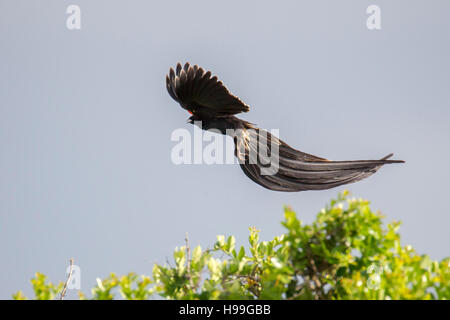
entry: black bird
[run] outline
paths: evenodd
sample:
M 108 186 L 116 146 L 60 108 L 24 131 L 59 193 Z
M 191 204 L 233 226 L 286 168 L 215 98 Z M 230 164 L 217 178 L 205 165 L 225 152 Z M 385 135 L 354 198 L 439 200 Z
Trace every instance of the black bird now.
M 166 77 L 166 84 L 169 95 L 192 115 L 188 122 L 193 124 L 200 120 L 203 130 L 214 129 L 233 137 L 235 145 L 235 153 L 245 174 L 256 183 L 268 189 L 272 190 L 289 192 L 311 190 L 323 190 L 358 181 L 370 176 L 385 164 L 396 163 L 403 163 L 403 160 L 387 160 L 394 154 L 390 154 L 379 160 L 333 161 L 322 158 L 294 149 L 270 133 L 234 116 L 236 114 L 249 111 L 249 106 L 232 94 L 228 90 L 216 76 L 196 65 L 192 66 L 188 63 L 183 66 L 178 62 L 175 71 L 172 67 Z M 275 170 L 269 171 L 267 158 L 276 163 Z

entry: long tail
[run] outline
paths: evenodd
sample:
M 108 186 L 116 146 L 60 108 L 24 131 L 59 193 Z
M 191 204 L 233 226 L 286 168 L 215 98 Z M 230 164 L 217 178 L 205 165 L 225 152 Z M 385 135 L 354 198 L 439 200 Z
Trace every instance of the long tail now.
M 240 165 L 245 174 L 251 179 L 262 186 L 271 190 L 291 192 L 297 191 L 314 190 L 324 190 L 342 185 L 356 182 L 366 178 L 373 174 L 385 164 L 398 163 L 405 162 L 401 160 L 388 160 L 393 154 L 388 155 L 379 160 L 334 161 L 332 161 L 302 152 L 291 147 L 266 131 L 258 129 L 249 131 L 244 138 L 248 140 L 244 143 L 247 153 L 245 159 Z M 271 141 L 278 144 L 278 154 L 269 150 L 262 153 L 267 155 L 267 159 L 261 159 L 261 153 L 257 152 L 262 148 L 270 149 Z M 278 162 L 278 168 L 271 174 L 264 173 L 264 169 L 269 161 L 273 161 Z M 249 156 L 252 152 L 258 154 L 258 161 L 251 161 Z M 264 133 L 264 138 L 260 135 Z

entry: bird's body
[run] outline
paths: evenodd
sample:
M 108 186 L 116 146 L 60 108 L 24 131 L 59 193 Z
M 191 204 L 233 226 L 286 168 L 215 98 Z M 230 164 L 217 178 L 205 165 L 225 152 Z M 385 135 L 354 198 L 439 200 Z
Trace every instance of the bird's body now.
M 234 116 L 237 113 L 249 111 L 249 107 L 237 97 L 231 94 L 217 77 L 211 77 L 211 72 L 206 72 L 197 66 L 191 66 L 188 62 L 183 66 L 178 63 L 175 71 L 171 68 L 169 73 L 166 77 L 166 85 L 170 96 L 192 115 L 188 121 L 193 124 L 200 124 L 203 130 L 215 129 L 221 133 L 232 136 L 235 144 L 235 154 L 239 160 L 241 168 L 250 179 L 267 189 L 286 192 L 312 190 L 322 190 L 362 180 L 376 172 L 382 165 L 392 163 L 402 163 L 402 160 L 389 160 L 392 154 L 378 160 L 332 161 L 296 150 L 268 132 Z M 276 164 L 276 170 L 268 171 L 267 166 L 270 161 Z

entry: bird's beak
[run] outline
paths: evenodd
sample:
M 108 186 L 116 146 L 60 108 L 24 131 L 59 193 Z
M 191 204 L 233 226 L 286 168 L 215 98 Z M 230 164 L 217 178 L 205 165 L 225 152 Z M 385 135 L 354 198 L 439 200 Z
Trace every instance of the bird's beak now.
M 193 124 L 194 122 L 194 116 L 192 116 L 188 118 L 186 123 Z

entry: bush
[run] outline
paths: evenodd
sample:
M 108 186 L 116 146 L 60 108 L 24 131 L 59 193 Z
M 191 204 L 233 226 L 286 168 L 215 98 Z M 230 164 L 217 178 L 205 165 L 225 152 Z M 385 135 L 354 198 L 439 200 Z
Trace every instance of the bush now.
M 237 249 L 235 238 L 220 235 L 211 249 L 203 250 L 198 246 L 192 249 L 187 245 L 174 250 L 174 266 L 156 264 L 153 268 L 152 276 L 139 276 L 133 273 L 119 277 L 113 274 L 102 280 L 97 278 L 97 284 L 92 290 L 92 299 L 114 299 L 118 293 L 125 299 L 165 298 L 170 299 L 446 299 L 450 298 L 450 257 L 439 261 L 433 261 L 426 255 L 419 255 L 409 246 L 400 246 L 399 222 L 383 225 L 383 215 L 371 210 L 368 200 L 349 198 L 348 192 L 344 192 L 318 213 L 316 221 L 309 225 L 303 225 L 289 206 L 284 209 L 285 218 L 282 224 L 287 232 L 269 241 L 260 241 L 258 229 L 250 228 L 249 243 L 247 250 L 242 246 Z M 32 283 L 36 299 L 55 299 L 63 286 L 62 282 L 57 286 L 47 282 L 43 274 L 37 273 Z M 24 295 L 19 291 L 12 298 L 25 299 Z M 86 299 L 85 295 L 80 292 L 80 299 Z

